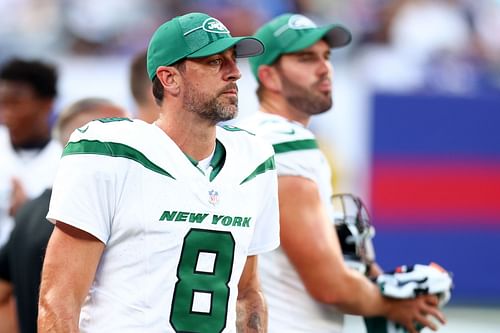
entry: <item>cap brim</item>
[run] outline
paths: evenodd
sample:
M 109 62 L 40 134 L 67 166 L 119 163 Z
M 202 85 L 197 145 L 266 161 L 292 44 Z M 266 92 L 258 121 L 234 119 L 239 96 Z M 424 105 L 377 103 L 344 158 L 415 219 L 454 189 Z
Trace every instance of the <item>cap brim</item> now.
M 223 52 L 229 48 L 235 46 L 236 57 L 240 58 L 256 56 L 262 54 L 264 50 L 264 46 L 257 38 L 251 37 L 231 37 L 227 38 L 223 38 L 213 42 L 193 53 L 187 56 L 187 58 L 197 58 L 210 56 L 216 54 Z
M 321 39 L 325 39 L 331 48 L 336 48 L 345 46 L 349 44 L 352 40 L 352 36 L 349 30 L 341 25 L 333 24 L 314 29 L 307 33 L 302 36 L 295 42 L 286 48 L 285 53 L 295 52 L 309 47 Z

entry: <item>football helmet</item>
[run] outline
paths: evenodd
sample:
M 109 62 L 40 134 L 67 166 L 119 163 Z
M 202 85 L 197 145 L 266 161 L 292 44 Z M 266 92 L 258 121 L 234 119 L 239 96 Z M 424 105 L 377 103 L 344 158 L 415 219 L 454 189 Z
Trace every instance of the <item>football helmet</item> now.
M 375 234 L 375 228 L 371 225 L 369 215 L 366 207 L 360 198 L 352 194 L 344 193 L 333 195 L 331 198 L 334 209 L 334 223 L 341 246 L 345 262 L 351 267 L 365 273 L 369 265 L 373 263 L 375 259 L 375 253 L 372 240 Z

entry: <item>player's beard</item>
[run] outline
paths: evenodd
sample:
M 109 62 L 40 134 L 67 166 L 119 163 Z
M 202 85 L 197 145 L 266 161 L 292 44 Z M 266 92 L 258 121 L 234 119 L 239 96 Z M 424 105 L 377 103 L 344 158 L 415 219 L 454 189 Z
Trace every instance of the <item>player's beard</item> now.
M 184 104 L 186 109 L 197 114 L 202 118 L 210 121 L 214 124 L 223 121 L 231 120 L 237 115 L 238 109 L 238 97 L 236 96 L 223 95 L 223 92 L 232 89 L 237 89 L 236 83 L 231 83 L 226 86 L 215 94 L 205 93 L 201 92 L 195 88 L 195 86 L 188 82 L 186 82 L 186 90 L 184 96 Z
M 314 115 L 323 113 L 329 110 L 333 104 L 331 92 L 327 93 L 320 93 L 316 87 L 321 84 L 321 79 L 310 87 L 305 87 L 298 84 L 287 78 L 284 73 L 280 73 L 283 88 L 284 96 L 288 103 L 303 112 L 310 115 Z

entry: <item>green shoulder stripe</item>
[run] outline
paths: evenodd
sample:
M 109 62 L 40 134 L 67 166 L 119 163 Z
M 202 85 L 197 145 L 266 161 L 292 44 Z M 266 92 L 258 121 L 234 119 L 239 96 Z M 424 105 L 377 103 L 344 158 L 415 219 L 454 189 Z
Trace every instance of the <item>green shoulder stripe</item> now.
M 276 170 L 274 156 L 271 156 L 265 161 L 261 164 L 247 177 L 239 184 L 241 185 L 250 180 L 254 178 L 258 175 L 270 170 Z
M 318 145 L 315 139 L 306 139 L 302 140 L 301 140 L 285 142 L 272 145 L 276 154 L 299 150 L 318 149 Z
M 130 159 L 140 164 L 146 168 L 152 171 L 174 179 L 174 177 L 164 170 L 152 162 L 143 154 L 139 151 L 131 147 L 124 144 L 111 142 L 104 142 L 96 140 L 81 140 L 77 142 L 69 142 L 63 150 L 63 156 L 77 154 L 89 154 L 102 155 L 114 157 L 122 157 Z
M 221 127 L 226 130 L 231 132 L 235 132 L 242 131 L 247 133 L 253 136 L 255 136 L 255 134 L 246 130 L 235 126 L 229 125 L 222 125 Z
M 114 122 L 123 121 L 133 122 L 134 121 L 128 118 L 122 117 L 106 117 L 108 118 L 103 118 L 95 119 L 98 121 L 104 123 Z

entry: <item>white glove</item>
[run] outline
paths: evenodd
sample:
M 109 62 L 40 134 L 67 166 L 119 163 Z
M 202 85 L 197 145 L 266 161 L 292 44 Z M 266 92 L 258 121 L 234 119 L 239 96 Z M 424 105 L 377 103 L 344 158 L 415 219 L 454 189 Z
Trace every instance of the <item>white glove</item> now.
M 453 286 L 453 282 L 449 273 L 437 264 L 432 263 L 428 265 L 422 265 L 418 264 L 411 266 L 401 266 L 391 273 L 382 274 L 377 277 L 376 282 L 378 284 L 383 295 L 389 297 L 401 299 L 414 298 L 419 295 L 424 294 L 434 294 L 438 296 L 440 307 L 444 306 L 449 300 L 451 296 L 451 290 Z
M 379 287 L 384 296 L 401 299 L 415 298 L 419 295 L 426 294 L 433 294 L 437 296 L 439 300 L 439 307 L 443 306 L 450 300 L 453 283 L 451 275 L 438 264 L 432 263 L 427 265 L 400 266 L 392 272 L 382 274 L 377 277 L 375 281 Z M 368 333 L 407 333 L 407 330 L 400 325 L 389 320 L 383 317 L 372 317 L 370 318 L 364 318 L 366 328 Z M 417 328 L 420 332 L 421 327 Z

